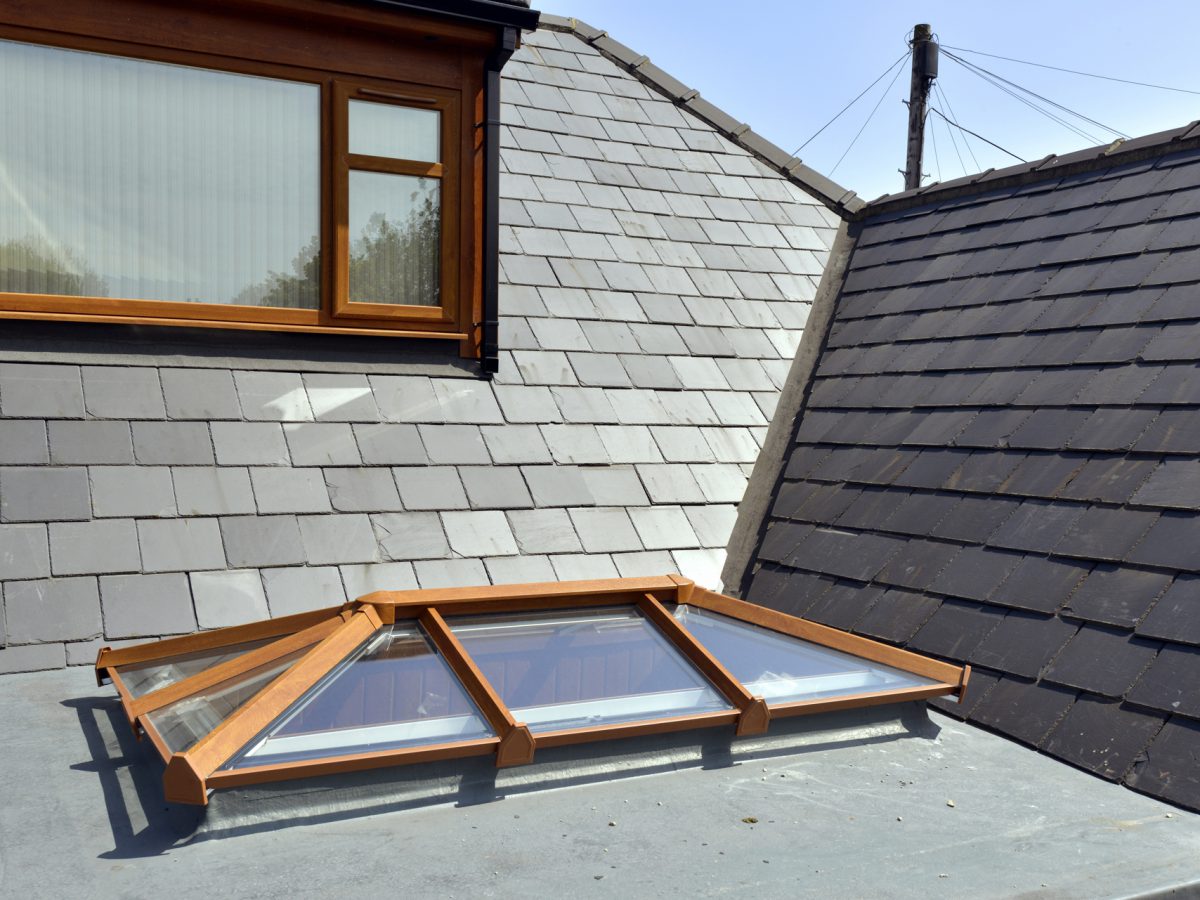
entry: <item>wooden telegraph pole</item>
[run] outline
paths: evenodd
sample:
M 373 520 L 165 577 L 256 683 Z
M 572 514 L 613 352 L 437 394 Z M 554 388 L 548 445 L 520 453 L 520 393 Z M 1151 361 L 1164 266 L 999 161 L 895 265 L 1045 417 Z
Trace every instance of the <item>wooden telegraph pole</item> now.
M 918 24 L 914 27 L 911 45 L 911 73 L 906 166 L 904 173 L 906 190 L 919 188 L 921 181 L 924 141 L 924 126 L 927 113 L 927 103 L 930 87 L 937 76 L 938 60 L 938 45 L 932 38 L 932 30 L 930 24 Z

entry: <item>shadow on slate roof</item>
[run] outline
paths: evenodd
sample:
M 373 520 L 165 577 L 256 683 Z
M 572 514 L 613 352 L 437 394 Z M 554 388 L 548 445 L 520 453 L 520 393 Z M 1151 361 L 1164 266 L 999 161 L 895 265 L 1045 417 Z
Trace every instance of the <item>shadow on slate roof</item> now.
M 1116 147 L 1099 149 L 875 202 L 849 232 L 855 244 L 825 340 L 742 588 L 755 602 L 975 667 L 966 703 L 946 710 L 1102 777 L 1200 811 L 1200 289 L 1200 155 L 1193 126 Z

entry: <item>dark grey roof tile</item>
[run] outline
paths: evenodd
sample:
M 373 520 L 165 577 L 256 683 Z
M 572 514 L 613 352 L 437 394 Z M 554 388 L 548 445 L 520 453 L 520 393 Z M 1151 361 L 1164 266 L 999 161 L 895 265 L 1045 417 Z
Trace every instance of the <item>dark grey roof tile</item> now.
M 1145 272 L 1135 284 L 1172 284 L 1178 282 L 1194 281 L 1198 267 L 1200 267 L 1200 247 L 1190 249 L 1175 249 L 1168 252 L 1156 254 L 1148 253 L 1134 259 L 1143 261 L 1146 268 L 1156 259 L 1160 263 L 1149 271 Z M 1123 277 L 1133 273 L 1122 272 Z
M 1157 465 L 1156 460 L 1103 457 L 1094 457 L 1087 462 L 1061 492 L 1061 496 L 1069 499 L 1098 501 L 1121 504 L 1125 503 L 1151 474 Z
M 1009 358 L 1009 363 L 1014 365 L 1037 366 L 1047 367 L 1068 365 L 1077 361 L 1086 362 L 1086 352 L 1097 339 L 1103 337 L 1105 333 L 1087 329 L 1073 329 L 1069 331 L 1056 331 L 1047 333 L 1041 336 L 1028 352 L 1018 359 L 1015 355 Z
M 970 451 L 944 449 L 924 449 L 904 469 L 892 479 L 892 483 L 902 486 L 935 489 L 947 484 L 961 467 L 972 458 Z
M 804 569 L 861 581 L 869 581 L 906 543 L 906 539 L 868 533 L 844 531 L 817 527 L 793 552 L 788 564 Z
M 919 424 L 902 436 L 900 442 L 907 445 L 920 445 L 939 446 L 952 443 L 954 439 L 971 421 L 977 413 L 973 410 L 936 411 L 913 414 Z
M 1193 513 L 1165 512 L 1136 547 L 1129 554 L 1126 560 L 1133 563 L 1192 571 L 1200 571 L 1200 555 L 1195 551 L 1200 544 L 1200 517 Z
M 1161 369 L 1146 367 L 1158 375 L 1138 398 L 1139 403 L 1168 405 L 1179 404 L 1200 405 L 1200 365 L 1186 363 L 1165 365 Z
M 1080 324 L 1085 327 L 1121 325 L 1132 325 L 1141 321 L 1146 312 L 1151 309 L 1163 292 L 1161 287 L 1114 292 L 1104 295 L 1102 300 Z M 1100 345 L 1097 350 L 1105 350 L 1104 345 Z M 1087 361 L 1087 355 L 1080 361 Z
M 757 555 L 759 560 L 788 565 L 797 547 L 813 530 L 813 525 L 785 521 L 770 523 L 763 537 Z
M 946 514 L 926 532 L 935 537 L 974 543 L 982 543 L 1018 508 L 1019 502 L 1015 500 L 977 496 L 963 496 L 958 498 Z
M 869 585 L 859 585 L 842 582 L 837 584 L 818 599 L 807 611 L 805 617 L 824 625 L 849 631 L 883 593 L 883 589 Z
M 824 593 L 834 584 L 833 579 L 808 573 L 796 572 L 786 568 L 767 563 L 754 573 L 745 600 L 793 615 L 801 615 Z
M 795 446 L 788 458 L 784 473 L 784 477 L 788 479 L 801 479 L 807 477 L 820 462 L 830 454 L 830 448 L 805 445 Z
M 1162 717 L 1145 714 L 1113 702 L 1081 697 L 1044 743 L 1045 751 L 1111 781 L 1119 780 L 1130 768 L 1161 728 Z
M 1010 404 L 1030 386 L 1042 373 L 1041 369 L 1030 368 L 1026 369 L 1007 369 L 990 373 L 977 389 L 966 398 L 969 403 L 980 406 L 1003 405 Z
M 1200 682 L 1200 648 L 1165 646 L 1126 696 L 1128 702 L 1170 714 L 1179 714 L 1200 720 L 1200 691 L 1196 690 Z
M 903 378 L 921 378 L 921 388 L 915 391 L 905 405 L 918 406 L 968 406 L 964 399 L 990 376 L 988 372 L 935 372 L 918 375 L 907 375 Z
M 1068 446 L 1077 450 L 1123 452 L 1132 447 L 1150 426 L 1159 413 L 1157 409 L 1138 409 L 1126 407 L 1104 407 L 1092 413 L 1070 439 Z
M 975 451 L 968 453 L 961 466 L 946 479 L 940 486 L 946 489 L 971 492 L 992 492 L 1002 485 L 1023 460 L 1025 455 L 1021 453 L 1008 453 L 997 451 Z
M 1108 507 L 1093 506 L 1085 511 L 1076 521 L 1053 549 L 1058 554 L 1095 560 L 1120 561 L 1151 527 L 1158 517 L 1158 513 Z
M 979 448 L 1003 448 L 1008 446 L 1007 439 L 1032 414 L 1032 410 L 1016 408 L 981 409 L 971 421 L 954 439 L 954 444 L 960 447 Z
M 1135 630 L 1138 635 L 1149 638 L 1157 638 L 1183 644 L 1200 645 L 1200 577 L 1183 575 L 1177 577 L 1172 585 L 1159 599 Z
M 975 649 L 1000 622 L 1005 615 L 994 608 L 946 600 L 941 606 L 908 643 L 909 648 L 917 651 L 955 660 L 967 660 Z
M 978 704 L 969 716 L 970 720 L 994 729 L 1031 746 L 1039 746 L 1048 734 L 1066 714 L 1075 701 L 1076 692 L 1040 683 L 1036 684 L 1006 676 L 999 681 Z
M 1076 327 L 1085 321 L 1093 313 L 1101 299 L 1100 295 L 1090 294 L 1088 295 L 1069 295 L 1030 301 L 1034 303 L 1047 303 L 1044 311 L 1033 325 L 1039 330 Z
M 1075 396 L 1086 387 L 1096 374 L 1096 369 L 1078 368 L 1056 368 L 1043 371 L 1011 402 L 1021 406 L 1064 406 L 1070 404 Z
M 1195 453 L 1200 451 L 1200 414 L 1193 408 L 1171 408 L 1164 411 L 1153 423 L 1136 443 L 1133 448 L 1139 452 L 1172 452 Z
M 863 488 L 853 503 L 842 512 L 833 522 L 839 526 L 863 529 L 884 530 L 883 525 L 900 506 L 909 495 L 909 491 L 877 486 Z
M 956 495 L 913 492 L 908 495 L 888 518 L 875 527 L 886 530 L 914 536 L 926 536 L 931 534 L 941 520 L 959 504 L 959 499 Z
M 879 581 L 886 584 L 921 590 L 927 589 L 942 570 L 958 553 L 962 548 L 956 544 L 923 540 L 909 540 L 901 552 L 894 556 L 888 564 L 874 576 Z
M 1024 558 L 1008 577 L 992 594 L 988 599 L 990 603 L 1047 613 L 1058 610 L 1092 567 L 1088 564 L 1031 555 Z
M 1169 321 L 1177 319 L 1191 319 L 1200 316 L 1200 303 L 1197 299 L 1196 287 L 1192 284 L 1170 285 L 1165 290 L 1161 290 L 1158 298 L 1151 309 L 1143 317 L 1143 321 Z
M 1026 678 L 1035 679 L 1046 665 L 1077 631 L 1077 626 L 1056 617 L 1024 612 L 1010 612 L 970 655 L 970 664 L 985 666 Z
M 1008 576 L 1023 558 L 1021 554 L 992 550 L 980 547 L 966 547 L 945 566 L 931 584 L 930 589 L 934 592 L 972 600 L 983 600 Z
M 1068 446 L 1071 437 L 1089 417 L 1088 410 L 1074 409 L 1061 410 L 1049 409 L 1038 409 L 1008 439 L 1009 446 L 1015 448 L 1047 449 L 1053 450 Z
M 1052 498 L 1057 496 L 1089 459 L 1086 454 L 1066 453 L 1029 454 L 1017 467 L 1012 474 L 997 490 L 1001 493 L 1044 498 Z
M 1171 582 L 1171 576 L 1126 567 L 1104 564 L 1096 567 L 1071 597 L 1064 609 L 1065 614 L 1093 622 L 1132 628 L 1146 613 Z
M 1099 369 L 1088 383 L 1074 398 L 1077 403 L 1092 405 L 1129 405 L 1139 399 L 1162 370 L 1156 366 L 1126 365 Z
M 1024 550 L 1036 553 L 1045 553 L 1055 546 L 1087 507 L 1081 504 L 1054 503 L 1042 500 L 1025 500 L 1017 510 L 988 539 L 988 545 L 1001 548 Z
M 1152 660 L 1160 647 L 1159 643 L 1132 637 L 1127 631 L 1084 625 L 1059 654 L 1044 675 L 1045 679 L 1058 684 L 1078 688 L 1102 696 L 1118 698 L 1124 695 Z
M 1195 763 L 1200 756 L 1200 723 L 1179 717 L 1172 717 L 1137 759 L 1125 777 L 1126 783 L 1134 789 L 1178 804 L 1192 810 L 1200 809 L 1200 767 Z
M 856 622 L 855 630 L 873 638 L 898 643 L 906 642 L 924 624 L 940 605 L 941 601 L 916 592 L 893 588 L 879 596 L 871 609 Z M 972 683 L 977 676 L 973 672 Z
M 1163 461 L 1150 477 L 1133 496 L 1130 502 L 1134 504 L 1194 510 L 1200 510 L 1200 460 L 1189 460 L 1173 459 Z
M 1128 326 L 1110 326 L 1095 335 L 1094 339 L 1084 351 L 1079 354 L 1076 361 L 1081 364 L 1092 363 L 1126 363 L 1135 361 L 1141 357 L 1149 344 L 1155 341 L 1158 330 L 1152 327 L 1132 325 Z

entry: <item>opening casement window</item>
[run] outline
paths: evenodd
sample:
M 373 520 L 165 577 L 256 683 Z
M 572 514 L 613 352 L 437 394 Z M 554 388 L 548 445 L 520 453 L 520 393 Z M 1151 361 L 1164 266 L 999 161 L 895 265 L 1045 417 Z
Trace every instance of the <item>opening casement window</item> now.
M 517 45 L 518 27 L 536 22 L 536 13 L 515 4 L 458 0 L 434 16 L 438 4 L 259 0 L 219 5 L 155 0 L 65 1 L 0 10 L 0 310 L 5 317 L 408 336 L 459 341 L 465 356 L 479 355 L 495 310 L 495 235 L 499 69 Z
M 114 682 L 134 733 L 148 737 L 166 765 L 165 791 L 171 801 L 204 805 L 211 789 L 446 759 L 492 755 L 499 767 L 531 763 L 540 748 L 707 727 L 732 727 L 738 735 L 763 734 L 773 718 L 965 693 L 970 671 L 699 588 L 686 578 L 663 577 L 375 593 L 336 608 L 98 653 L 97 678 Z

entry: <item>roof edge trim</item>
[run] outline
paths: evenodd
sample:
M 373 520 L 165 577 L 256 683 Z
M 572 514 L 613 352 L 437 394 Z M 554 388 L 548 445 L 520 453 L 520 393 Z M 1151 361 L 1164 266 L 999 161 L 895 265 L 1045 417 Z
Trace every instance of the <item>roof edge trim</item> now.
M 1059 156 L 1053 153 L 1039 160 L 1000 169 L 993 169 L 893 195 L 886 194 L 857 208 L 852 216 L 854 221 L 862 221 L 878 215 L 900 211 L 926 205 L 935 200 L 951 199 L 1114 167 L 1176 152 L 1200 147 L 1200 119 L 1181 127 L 1127 140 L 1119 140 Z
M 866 205 L 856 193 L 841 186 L 810 167 L 703 98 L 698 91 L 689 87 L 652 63 L 648 57 L 633 50 L 610 37 L 608 33 L 579 20 L 543 13 L 539 25 L 540 29 L 569 33 L 595 48 L 603 56 L 676 105 L 685 109 L 715 129 L 724 137 L 799 187 L 844 219 L 853 219 Z

